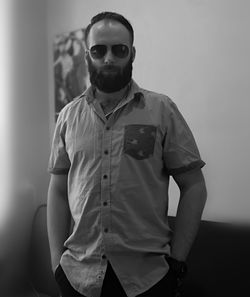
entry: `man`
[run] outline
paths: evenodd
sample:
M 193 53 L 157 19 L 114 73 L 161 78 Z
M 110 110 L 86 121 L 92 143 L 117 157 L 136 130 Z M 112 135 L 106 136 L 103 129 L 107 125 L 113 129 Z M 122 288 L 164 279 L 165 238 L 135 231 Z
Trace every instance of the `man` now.
M 52 172 L 48 195 L 48 227 L 53 271 L 61 290 L 62 296 L 78 296 L 97 297 L 102 296 L 135 297 L 177 296 L 180 283 L 185 274 L 186 268 L 185 262 L 196 234 L 206 199 L 206 188 L 201 169 L 205 164 L 201 159 L 193 136 L 185 121 L 174 103 L 166 96 L 142 89 L 131 79 L 133 62 L 135 58 L 135 49 L 133 45 L 134 34 L 130 23 L 122 16 L 116 13 L 104 12 L 92 18 L 90 25 L 86 28 L 86 56 L 90 77 L 91 87 L 83 94 L 70 103 L 61 111 L 56 125 L 48 171 Z M 180 195 L 174 231 L 169 228 L 167 216 L 169 179 L 171 174 L 180 189 Z

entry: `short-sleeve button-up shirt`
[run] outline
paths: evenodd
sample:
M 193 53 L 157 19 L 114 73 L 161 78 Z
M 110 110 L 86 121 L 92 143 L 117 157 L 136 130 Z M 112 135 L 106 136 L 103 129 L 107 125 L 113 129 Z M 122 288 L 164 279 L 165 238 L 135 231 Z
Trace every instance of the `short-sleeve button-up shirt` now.
M 170 176 L 204 166 L 192 133 L 183 117 L 172 100 L 166 96 L 142 89 L 132 79 L 127 97 L 118 105 L 108 118 L 105 116 L 99 102 L 94 98 L 92 86 L 87 91 L 64 107 L 59 115 L 55 129 L 48 171 L 53 174 L 68 174 L 68 200 L 73 222 L 73 229 L 65 244 L 66 249 L 60 263 L 71 285 L 82 294 L 89 297 L 99 297 L 107 265 L 107 259 L 111 264 L 127 295 L 133 297 L 147 290 L 160 280 L 168 272 L 168 265 L 164 256 L 170 253 L 171 230 L 168 223 L 168 189 Z

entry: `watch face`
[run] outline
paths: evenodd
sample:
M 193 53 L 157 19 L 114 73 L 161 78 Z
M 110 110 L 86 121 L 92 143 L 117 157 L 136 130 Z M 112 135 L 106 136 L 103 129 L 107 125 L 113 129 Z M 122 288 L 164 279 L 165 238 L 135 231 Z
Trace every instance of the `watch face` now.
M 185 265 L 182 265 L 181 270 L 180 268 L 181 273 L 185 273 L 186 272 L 186 268 Z
M 185 262 L 183 261 L 179 261 L 173 258 L 169 257 L 168 259 L 167 257 L 167 261 L 169 265 L 171 270 L 175 273 L 177 277 L 183 278 L 186 275 L 187 271 L 187 266 Z

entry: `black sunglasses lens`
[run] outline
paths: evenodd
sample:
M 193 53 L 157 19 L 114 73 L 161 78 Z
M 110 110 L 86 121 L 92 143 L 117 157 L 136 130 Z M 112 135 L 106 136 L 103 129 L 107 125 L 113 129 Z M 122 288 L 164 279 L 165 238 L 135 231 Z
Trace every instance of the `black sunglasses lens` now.
M 116 44 L 118 45 L 113 45 L 112 48 L 112 50 L 115 56 L 119 58 L 124 58 L 128 56 L 129 50 L 127 46 L 122 44 Z
M 104 57 L 107 51 L 107 46 L 105 45 L 96 45 L 92 47 L 91 46 L 90 52 L 93 59 L 100 59 Z
M 94 45 L 94 46 L 90 48 L 90 53 L 93 59 L 101 59 L 106 55 L 107 51 L 107 46 L 105 45 Z M 127 57 L 129 53 L 129 48 L 125 45 L 121 44 L 117 44 L 112 46 L 112 52 L 114 55 L 115 56 L 119 58 L 125 58 Z

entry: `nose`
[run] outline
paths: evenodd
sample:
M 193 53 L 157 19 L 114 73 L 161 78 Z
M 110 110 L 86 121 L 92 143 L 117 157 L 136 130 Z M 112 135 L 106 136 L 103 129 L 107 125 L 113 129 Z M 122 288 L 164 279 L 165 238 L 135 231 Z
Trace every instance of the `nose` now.
M 104 63 L 107 64 L 112 64 L 114 62 L 115 58 L 112 52 L 112 50 L 110 46 L 109 48 L 108 46 L 107 51 L 104 57 Z

